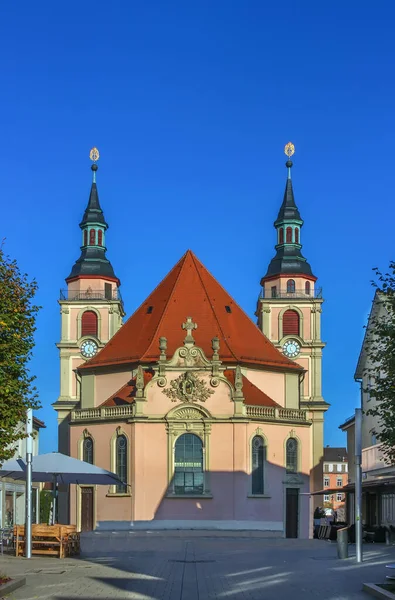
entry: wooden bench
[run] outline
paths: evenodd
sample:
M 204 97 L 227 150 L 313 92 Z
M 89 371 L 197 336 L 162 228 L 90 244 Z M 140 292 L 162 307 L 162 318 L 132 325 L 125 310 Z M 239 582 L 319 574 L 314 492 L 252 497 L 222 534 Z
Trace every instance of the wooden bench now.
M 72 525 L 62 525 L 32 524 L 32 554 L 51 555 L 61 558 L 79 553 L 80 545 L 79 535 L 76 530 L 76 527 Z M 16 525 L 14 528 L 15 550 L 16 556 L 23 556 L 25 548 L 25 525 Z

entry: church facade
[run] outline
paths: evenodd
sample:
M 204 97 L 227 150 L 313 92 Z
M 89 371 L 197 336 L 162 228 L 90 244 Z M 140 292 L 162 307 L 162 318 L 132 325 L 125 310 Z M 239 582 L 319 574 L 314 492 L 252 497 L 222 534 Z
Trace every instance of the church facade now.
M 59 450 L 118 473 L 124 484 L 107 488 L 100 486 L 77 486 L 59 492 L 59 522 L 73 522 L 80 530 L 146 528 L 259 529 L 272 536 L 309 538 L 311 532 L 312 502 L 308 493 L 322 487 L 323 418 L 327 405 L 321 396 L 321 368 L 322 342 L 320 336 L 321 297 L 311 267 L 301 253 L 301 229 L 303 222 L 295 203 L 291 177 L 292 162 L 287 161 L 288 173 L 284 198 L 275 226 L 277 233 L 276 254 L 261 282 L 262 290 L 257 306 L 258 327 L 244 312 L 189 249 L 129 319 L 123 325 L 124 309 L 119 289 L 120 282 L 106 256 L 105 237 L 108 226 L 99 202 L 95 178 L 97 165 L 93 165 L 94 178 L 87 207 L 80 225 L 82 232 L 81 254 L 66 281 L 67 289 L 61 294 L 61 339 L 59 343 L 61 370 L 60 398 L 53 405 L 58 414 Z

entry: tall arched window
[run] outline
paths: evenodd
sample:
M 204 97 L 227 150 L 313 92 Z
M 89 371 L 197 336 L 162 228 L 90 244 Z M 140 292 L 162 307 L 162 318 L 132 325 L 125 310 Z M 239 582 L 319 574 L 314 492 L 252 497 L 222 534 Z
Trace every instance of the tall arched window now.
M 88 245 L 88 232 L 85 228 L 84 233 L 84 239 L 83 237 L 84 241 L 84 246 Z
M 89 236 L 89 245 L 95 245 L 96 241 L 96 233 L 94 229 L 90 229 Z
M 88 310 L 83 313 L 81 321 L 81 336 L 92 335 L 98 338 L 98 319 L 97 314 L 93 311 Z
M 298 441 L 294 438 L 289 438 L 286 443 L 286 473 L 297 473 L 298 469 Z
M 252 478 L 251 487 L 251 491 L 253 495 L 260 495 L 264 494 L 264 474 L 265 452 L 264 440 L 259 436 L 254 436 L 251 447 L 251 472 Z
M 118 435 L 116 442 L 116 473 L 120 479 L 124 483 L 116 486 L 116 493 L 127 493 L 127 440 L 125 435 Z
M 197 435 L 188 433 L 182 435 L 176 440 L 175 447 L 174 480 L 174 493 L 177 495 L 186 495 L 195 494 L 200 495 L 204 493 L 203 449 L 202 441 Z
M 284 242 L 284 229 L 282 228 L 280 228 L 279 233 L 279 244 L 283 244 Z
M 83 460 L 88 463 L 93 464 L 94 464 L 93 445 L 93 441 L 91 437 L 87 437 L 84 439 L 83 446 Z
M 299 244 L 299 229 L 297 228 L 296 227 L 294 233 L 295 239 L 295 243 Z
M 310 295 L 311 291 L 311 288 L 310 283 L 311 282 L 307 281 L 305 283 L 305 293 L 306 295 Z
M 283 336 L 288 335 L 300 335 L 299 314 L 294 310 L 286 310 L 283 315 Z
M 287 227 L 286 230 L 286 243 L 292 243 L 292 229 L 291 227 Z
M 293 279 L 289 279 L 287 282 L 287 293 L 295 293 L 295 281 Z
M 102 246 L 102 242 L 103 234 L 102 230 L 99 230 L 98 233 L 98 245 L 101 246 Z

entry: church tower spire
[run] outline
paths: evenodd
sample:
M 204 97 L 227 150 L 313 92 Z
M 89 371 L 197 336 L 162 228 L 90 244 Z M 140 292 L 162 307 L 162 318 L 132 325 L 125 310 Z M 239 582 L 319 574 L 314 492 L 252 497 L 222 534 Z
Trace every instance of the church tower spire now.
M 262 290 L 258 300 L 257 314 L 259 327 L 271 342 L 286 356 L 300 365 L 305 371 L 300 386 L 298 405 L 310 411 L 313 430 L 313 463 L 310 481 L 312 491 L 322 489 L 323 426 L 324 414 L 328 407 L 322 396 L 322 351 L 325 345 L 321 338 L 322 291 L 316 285 L 317 278 L 313 275 L 310 265 L 303 256 L 301 250 L 301 230 L 303 222 L 295 201 L 291 175 L 292 163 L 291 158 L 295 150 L 293 143 L 288 143 L 284 150 L 288 158 L 286 165 L 288 172 L 283 201 L 274 224 L 277 234 L 276 254 L 269 264 L 267 271 L 261 281 Z
M 313 274 L 310 265 L 301 253 L 301 229 L 303 225 L 303 221 L 295 202 L 291 174 L 293 163 L 290 159 L 294 152 L 294 144 L 288 143 L 285 148 L 285 152 L 288 157 L 286 164 L 288 172 L 283 200 L 276 220 L 274 223 L 277 233 L 276 255 L 270 262 L 267 272 L 262 281 L 269 277 L 277 276 L 282 274 L 305 275 L 311 278 L 316 279 Z
M 97 161 L 99 158 L 99 151 L 94 147 L 90 152 L 90 157 L 93 162 L 91 168 L 93 175 L 89 199 L 80 226 L 82 233 L 82 239 L 81 254 L 79 258 L 75 263 L 70 274 L 66 280 L 68 284 L 70 280 L 78 278 L 91 276 L 96 277 L 102 277 L 113 280 L 120 286 L 120 283 L 114 272 L 112 265 L 106 256 L 105 236 L 108 226 L 100 205 L 96 180 L 96 175 L 98 168 Z

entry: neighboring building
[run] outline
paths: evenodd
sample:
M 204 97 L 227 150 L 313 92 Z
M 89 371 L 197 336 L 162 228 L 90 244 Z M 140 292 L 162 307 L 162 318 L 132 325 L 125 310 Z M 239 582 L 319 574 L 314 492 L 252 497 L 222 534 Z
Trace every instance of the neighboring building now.
M 321 397 L 321 356 L 320 319 L 322 298 L 315 288 L 316 279 L 301 252 L 300 229 L 303 223 L 294 202 L 289 163 L 285 194 L 277 221 L 277 253 L 262 281 L 263 290 L 258 303 L 258 321 L 266 337 L 189 250 L 122 327 L 123 306 L 119 290 L 120 282 L 107 258 L 104 237 L 107 227 L 99 202 L 95 178 L 83 219 L 81 255 L 66 281 L 68 288 L 61 296 L 62 337 L 60 342 L 61 394 L 53 407 L 58 411 L 59 450 L 117 472 L 127 485 L 110 488 L 83 486 L 71 490 L 67 507 L 65 491 L 60 499 L 64 519 L 69 518 L 80 529 L 146 527 L 261 529 L 270 535 L 308 538 L 312 530 L 310 486 L 322 486 L 321 478 L 316 484 L 316 471 L 322 468 L 323 413 L 328 406 Z
M 23 524 L 25 521 L 25 483 L 6 478 L 0 478 L 0 527 L 11 527 L 15 524 Z M 39 432 L 41 428 L 45 428 L 45 424 L 40 420 L 33 416 L 33 457 L 39 453 Z M 39 498 L 40 484 L 34 482 L 32 494 L 32 506 L 33 522 L 39 522 Z M 14 458 L 25 458 L 26 454 L 26 438 L 18 440 L 15 451 Z M 21 422 L 16 430 L 26 432 L 26 423 Z
M 345 507 L 345 493 L 341 490 L 348 482 L 348 464 L 347 449 L 343 447 L 332 447 L 328 446 L 324 448 L 323 477 L 323 489 L 328 491 L 323 497 L 323 503 L 326 508 L 331 508 L 336 511 Z
M 372 330 L 372 322 L 374 318 L 384 316 L 386 311 L 384 305 L 380 298 L 380 293 L 376 292 L 373 301 L 371 310 L 354 377 L 361 387 L 362 429 L 362 513 L 363 525 L 372 526 L 395 524 L 395 467 L 387 465 L 383 457 L 380 444 L 377 440 L 377 434 L 380 430 L 379 419 L 366 413 L 375 404 L 375 399 L 369 390 L 372 383 L 371 376 L 366 372 L 374 366 L 368 355 L 368 340 Z M 347 433 L 348 453 L 350 457 L 349 482 L 348 487 L 347 504 L 349 522 L 354 523 L 354 504 L 355 470 L 354 458 L 355 450 L 355 418 L 351 417 L 339 427 Z

